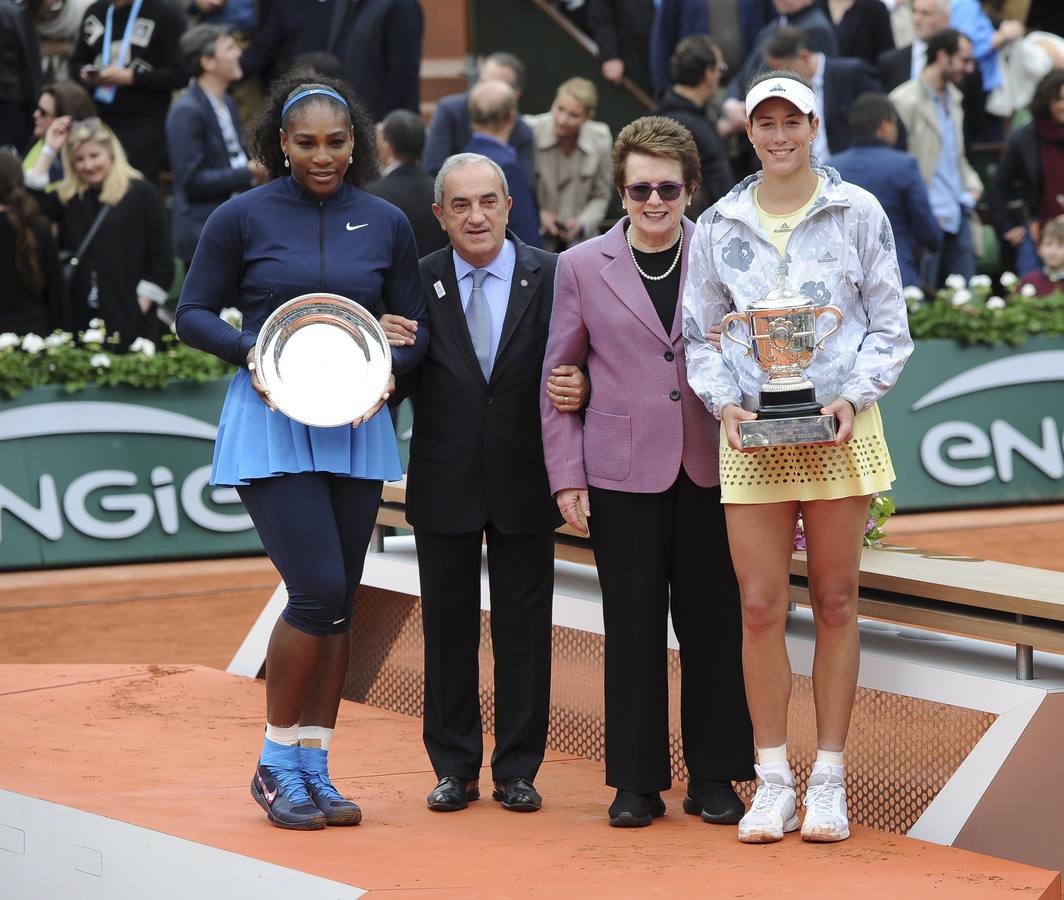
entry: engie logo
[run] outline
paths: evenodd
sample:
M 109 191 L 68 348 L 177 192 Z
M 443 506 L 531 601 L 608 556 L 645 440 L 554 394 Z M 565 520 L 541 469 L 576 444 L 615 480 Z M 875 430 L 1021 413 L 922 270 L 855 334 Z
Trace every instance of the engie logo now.
M 1040 442 L 1031 439 L 1004 418 L 994 418 L 985 429 L 971 422 L 955 420 L 943 421 L 929 429 L 921 440 L 920 455 L 923 468 L 937 481 L 951 486 L 964 487 L 984 484 L 996 478 L 1006 484 L 1015 478 L 1015 456 L 1020 456 L 1047 477 L 1056 480 L 1064 478 L 1064 422 L 1045 414 L 1040 421 Z M 1064 380 L 1064 351 L 1041 351 L 1003 358 L 978 366 L 948 380 L 919 399 L 911 408 L 914 412 L 942 402 L 996 388 Z M 952 464 L 961 461 L 982 461 L 984 465 L 960 466 Z M 1059 417 L 1064 411 L 1064 402 L 1055 409 Z
M 209 488 L 210 464 L 197 466 L 178 480 L 170 466 L 153 465 L 145 485 L 136 472 L 123 468 L 94 468 L 85 472 L 76 457 L 65 459 L 62 473 L 51 471 L 38 475 L 36 499 L 21 496 L 0 481 L 0 543 L 3 539 L 2 520 L 6 512 L 49 541 L 62 540 L 66 525 L 87 536 L 105 540 L 124 540 L 143 533 L 156 519 L 165 536 L 179 533 L 182 513 L 198 527 L 212 532 L 229 533 L 248 530 L 253 526 L 233 488 Z M 192 417 L 156 408 L 109 402 L 55 402 L 0 411 L 0 451 L 4 443 L 29 438 L 62 438 L 72 435 L 141 435 L 214 440 L 217 428 Z M 112 449 L 104 442 L 94 456 L 106 456 Z M 104 519 L 93 510 L 121 514 Z M 219 512 L 215 507 L 234 506 L 233 512 Z M 60 498 L 58 484 L 67 483 Z M 209 505 L 203 496 L 209 490 Z M 99 498 L 90 504 L 90 494 Z

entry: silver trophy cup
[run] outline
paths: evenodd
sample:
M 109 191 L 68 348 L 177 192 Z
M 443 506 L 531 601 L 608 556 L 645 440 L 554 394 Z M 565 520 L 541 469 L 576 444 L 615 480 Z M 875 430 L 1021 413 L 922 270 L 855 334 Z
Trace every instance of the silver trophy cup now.
M 741 422 L 739 428 L 742 445 L 747 448 L 797 444 L 821 444 L 834 442 L 836 435 L 835 416 L 821 414 L 812 383 L 803 376 L 824 341 L 840 328 L 843 317 L 841 310 L 833 306 L 818 306 L 806 296 L 778 286 L 742 312 L 728 313 L 721 322 L 723 337 L 746 348 L 760 368 L 769 374 L 769 380 L 761 388 L 757 420 Z M 834 326 L 819 338 L 816 333 L 816 321 L 827 312 L 836 318 Z M 749 343 L 732 334 L 731 326 L 739 321 L 745 323 L 750 337 Z

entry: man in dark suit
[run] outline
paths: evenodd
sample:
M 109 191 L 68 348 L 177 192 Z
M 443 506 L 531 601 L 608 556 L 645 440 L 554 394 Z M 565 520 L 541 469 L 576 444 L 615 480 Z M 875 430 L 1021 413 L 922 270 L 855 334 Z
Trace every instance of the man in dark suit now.
M 950 26 L 951 6 L 950 0 L 912 0 L 913 44 L 882 53 L 878 60 L 880 78 L 884 91 L 889 93 L 902 84 L 918 77 L 927 63 L 927 41 L 935 34 Z M 986 97 L 980 72 L 977 66 L 958 86 L 962 93 L 965 124 L 965 144 L 968 149 L 977 139 L 984 125 Z
M 261 163 L 249 161 L 242 146 L 240 124 L 236 103 L 227 92 L 228 86 L 242 77 L 240 49 L 222 26 L 202 24 L 193 27 L 181 36 L 179 48 L 184 66 L 193 79 L 186 92 L 171 105 L 166 122 L 166 136 L 173 181 L 172 225 L 174 252 L 188 266 L 207 218 L 214 209 L 235 194 L 251 188 L 266 175 Z
M 895 149 L 898 135 L 898 116 L 889 98 L 879 94 L 865 94 L 858 98 L 850 110 L 849 121 L 852 140 L 851 148 L 833 157 L 831 164 L 845 180 L 868 190 L 879 200 L 890 221 L 904 286 L 920 286 L 919 260 L 922 247 L 935 252 L 941 247 L 943 236 L 930 206 L 928 193 L 915 158 L 903 151 Z
M 472 137 L 468 106 L 469 92 L 445 96 L 440 100 L 429 124 L 422 167 L 434 176 L 448 157 L 463 151 Z M 513 54 L 501 52 L 489 55 L 480 66 L 477 82 L 502 81 L 510 85 L 519 101 L 525 83 L 526 71 L 524 64 Z M 530 127 L 518 115 L 508 142 L 516 151 L 519 163 L 530 184 L 534 179 L 534 159 L 533 136 Z
M 388 114 L 378 128 L 377 141 L 382 173 L 380 178 L 368 186 L 367 190 L 393 204 L 405 213 L 414 232 L 419 258 L 448 245 L 447 237 L 441 230 L 432 211 L 433 197 L 433 179 L 422 170 L 418 164 L 425 141 L 425 128 L 420 116 L 407 110 L 397 110 Z
M 505 228 L 511 203 L 502 169 L 482 155 L 462 154 L 448 159 L 441 171 L 433 210 L 452 245 L 421 259 L 421 275 L 428 300 L 432 338 L 427 355 L 400 391 L 413 394 L 414 421 L 406 500 L 406 515 L 414 530 L 419 562 L 425 646 L 424 742 L 439 782 L 426 799 L 430 810 L 456 811 L 478 798 L 482 747 L 478 668 L 481 598 L 481 547 L 486 535 L 492 635 L 495 657 L 495 750 L 492 756 L 493 797 L 511 810 L 538 811 L 542 799 L 533 784 L 545 751 L 549 705 L 553 580 L 553 530 L 561 521 L 549 489 L 542 451 L 539 411 L 540 376 L 552 306 L 556 256 L 525 245 Z
M 799 28 L 785 27 L 777 30 L 765 46 L 765 61 L 770 69 L 789 69 L 807 78 L 812 83 L 820 120 L 820 128 L 812 147 L 820 165 L 829 163 L 832 155 L 848 148 L 850 144 L 848 114 L 853 101 L 863 93 L 883 93 L 875 69 L 863 61 L 855 58 L 829 57 L 814 51 L 808 35 Z
M 343 64 L 344 78 L 364 104 L 375 121 L 381 121 L 388 112 L 399 109 L 420 113 L 420 71 L 424 25 L 424 14 L 419 0 L 333 0 L 336 4 L 330 30 L 330 41 L 327 49 L 338 57 Z
M 603 77 L 614 84 L 620 84 L 623 78 L 627 78 L 648 93 L 652 92 L 649 67 L 650 37 L 655 17 L 656 0 L 587 0 L 588 23 L 593 37 L 598 47 Z
M 530 180 L 519 163 L 516 151 L 508 142 L 517 121 L 516 93 L 502 81 L 491 81 L 477 84 L 469 93 L 469 118 L 473 134 L 463 151 L 481 154 L 498 164 L 504 173 L 512 200 L 512 206 L 509 212 L 509 227 L 523 242 L 532 246 L 542 248 L 538 202 Z

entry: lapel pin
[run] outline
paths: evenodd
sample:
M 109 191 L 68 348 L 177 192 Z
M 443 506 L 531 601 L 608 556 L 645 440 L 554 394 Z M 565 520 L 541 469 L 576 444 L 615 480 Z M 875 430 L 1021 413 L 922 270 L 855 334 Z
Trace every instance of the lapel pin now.
M 445 289 L 441 281 L 437 280 L 433 286 L 436 293 L 438 299 L 442 299 L 445 295 Z
M 527 287 L 528 283 L 527 279 L 521 279 L 520 283 L 522 287 Z

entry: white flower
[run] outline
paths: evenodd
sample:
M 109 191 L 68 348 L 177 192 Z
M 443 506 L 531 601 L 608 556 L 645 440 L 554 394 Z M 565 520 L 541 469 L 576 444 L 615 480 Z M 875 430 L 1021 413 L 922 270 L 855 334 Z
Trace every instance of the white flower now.
M 109 368 L 111 364 L 110 357 L 105 353 L 95 353 L 90 359 L 90 365 L 95 368 Z
M 130 352 L 139 353 L 148 358 L 150 358 L 155 355 L 156 349 L 153 342 L 143 337 L 138 337 L 130 346 Z
M 992 310 L 999 310 L 1005 308 L 1006 304 L 1005 300 L 998 296 L 991 296 L 986 302 L 986 308 Z
M 38 335 L 33 333 L 29 333 L 24 336 L 21 343 L 21 349 L 25 352 L 32 354 L 36 354 L 45 347 L 45 342 L 43 338 Z
M 65 345 L 71 342 L 72 336 L 67 332 L 55 332 L 44 338 L 46 347 L 50 348 L 57 348 Z
M 955 292 L 951 299 L 951 304 L 955 307 L 965 306 L 972 298 L 971 292 L 966 289 L 960 289 Z
M 999 281 L 1002 287 L 1006 289 L 1012 288 L 1018 283 L 1019 279 L 1017 275 L 1010 271 L 1006 271 L 1001 274 Z
M 945 280 L 945 285 L 950 288 L 956 290 L 961 290 L 967 287 L 967 281 L 962 274 L 950 274 Z
M 21 341 L 18 335 L 17 335 L 12 332 L 6 332 L 1 334 L 0 335 L 0 350 L 6 350 L 20 345 Z
M 97 317 L 90 320 L 87 326 L 91 329 L 97 329 L 106 330 L 105 322 L 101 319 Z
M 233 307 L 226 307 L 221 310 L 220 315 L 221 319 L 234 328 L 240 328 L 242 324 L 242 315 L 241 311 Z
M 920 301 L 914 300 L 908 304 L 908 308 L 910 312 L 916 312 L 924 306 L 924 303 Z
M 105 338 L 105 333 L 101 330 L 95 328 L 91 328 L 81 333 L 81 339 L 83 343 L 102 343 Z
M 975 274 L 969 281 L 969 287 L 976 288 L 987 288 L 991 287 L 992 281 L 989 275 L 983 274 Z
M 1024 284 L 1019 292 L 1023 295 L 1022 296 L 1030 298 L 1036 296 L 1037 292 L 1036 287 L 1032 284 Z
M 925 298 L 924 292 L 918 287 L 914 286 L 908 286 L 903 289 L 903 296 L 906 301 L 915 302 L 924 300 Z

